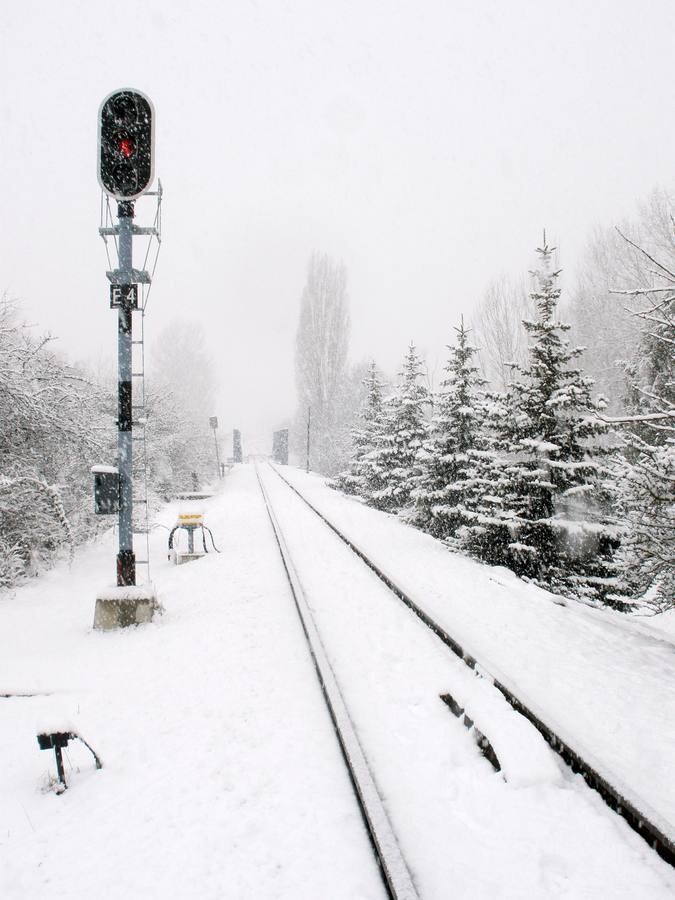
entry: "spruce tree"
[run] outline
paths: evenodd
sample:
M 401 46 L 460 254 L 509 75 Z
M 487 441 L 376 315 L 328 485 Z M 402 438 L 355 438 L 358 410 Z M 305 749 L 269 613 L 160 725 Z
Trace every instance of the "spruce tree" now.
M 351 453 L 347 470 L 338 475 L 333 486 L 345 493 L 364 496 L 369 490 L 369 469 L 364 463 L 364 457 L 373 450 L 383 428 L 384 418 L 382 387 L 375 362 L 372 361 L 363 383 L 366 390 L 366 396 L 359 412 L 357 422 L 351 432 Z
M 421 362 L 411 342 L 393 395 L 385 401 L 384 408 L 383 427 L 378 435 L 374 449 L 363 458 L 363 465 L 366 488 L 365 498 L 369 504 L 379 509 L 394 512 L 404 508 L 410 503 L 410 495 L 416 470 L 416 457 L 426 433 L 425 406 L 429 401 L 428 390 L 418 382 L 422 371 Z
M 413 493 L 415 508 L 411 518 L 413 523 L 439 538 L 452 540 L 461 528 L 475 525 L 483 487 L 479 479 L 480 452 L 487 448 L 484 433 L 485 404 L 480 390 L 485 382 L 478 374 L 478 368 L 473 364 L 476 348 L 469 343 L 469 330 L 465 328 L 463 318 L 457 332 L 457 345 L 449 348 L 450 354 L 435 404 L 436 412 L 432 419 L 429 439 L 425 441 L 418 455 L 420 473 L 416 479 Z
M 507 566 L 541 584 L 573 595 L 609 600 L 616 588 L 616 569 L 611 557 L 618 544 L 617 528 L 607 521 L 608 491 L 608 471 L 601 461 L 604 452 L 600 438 L 607 428 L 599 421 L 590 390 L 593 381 L 571 364 L 584 350 L 580 348 L 571 349 L 564 335 L 570 328 L 555 317 L 561 292 L 558 282 L 560 272 L 552 267 L 553 250 L 545 241 L 537 251 L 541 266 L 533 273 L 534 287 L 530 295 L 538 312 L 535 321 L 523 321 L 530 340 L 528 366 L 517 369 L 516 377 L 504 398 L 504 412 L 499 423 L 497 449 L 503 453 L 499 461 L 495 456 L 495 486 L 501 501 L 500 510 L 488 528 L 488 543 Z
M 475 505 L 475 515 L 460 528 L 457 535 L 459 548 L 492 565 L 509 565 L 508 546 L 511 542 L 511 516 L 508 505 L 510 490 L 508 475 L 508 455 L 504 448 L 506 443 L 500 434 L 505 419 L 508 414 L 505 395 L 490 392 L 482 395 L 482 415 L 480 448 L 474 450 L 474 470 L 473 477 Z

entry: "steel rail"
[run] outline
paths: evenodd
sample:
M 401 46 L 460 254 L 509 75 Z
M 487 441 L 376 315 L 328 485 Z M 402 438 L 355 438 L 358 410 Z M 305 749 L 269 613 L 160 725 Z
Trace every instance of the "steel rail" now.
M 296 608 L 319 681 L 359 805 L 366 829 L 375 854 L 388 896 L 393 900 L 420 900 L 378 790 L 321 639 L 266 488 L 257 465 L 256 475 L 274 533 Z
M 575 773 L 581 774 L 587 784 L 598 792 L 608 806 L 625 820 L 629 826 L 643 838 L 661 858 L 675 868 L 675 839 L 667 833 L 667 823 L 658 821 L 661 817 L 653 810 L 647 811 L 648 807 L 642 800 L 642 810 L 637 798 L 627 796 L 627 787 L 617 788 L 577 751 L 542 719 L 541 715 L 517 697 L 512 688 L 505 684 L 503 677 L 498 679 L 427 613 L 359 547 L 336 526 L 301 493 L 276 467 L 270 464 L 272 470 L 378 577 L 448 648 L 468 666 L 490 680 L 514 709 L 530 721 L 551 747 Z

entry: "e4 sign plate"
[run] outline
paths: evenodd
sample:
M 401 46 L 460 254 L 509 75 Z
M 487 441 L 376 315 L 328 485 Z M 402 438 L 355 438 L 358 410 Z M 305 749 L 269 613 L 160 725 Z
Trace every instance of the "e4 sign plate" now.
M 128 306 L 133 309 L 138 309 L 138 292 L 136 284 L 114 284 L 110 286 L 110 308 L 119 308 L 123 306 Z

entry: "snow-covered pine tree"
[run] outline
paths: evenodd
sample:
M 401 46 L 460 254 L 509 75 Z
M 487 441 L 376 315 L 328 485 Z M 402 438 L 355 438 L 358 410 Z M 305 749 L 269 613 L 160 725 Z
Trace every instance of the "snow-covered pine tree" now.
M 481 422 L 480 445 L 474 450 L 473 493 L 476 502 L 475 516 L 457 531 L 458 548 L 492 565 L 508 565 L 508 546 L 511 542 L 510 521 L 511 517 L 507 501 L 510 494 L 508 475 L 509 456 L 505 449 L 508 444 L 501 435 L 505 419 L 509 413 L 505 395 L 489 392 L 481 395 L 482 418 Z
M 365 491 L 364 496 L 368 503 L 376 508 L 394 512 L 404 509 L 410 503 L 410 494 L 416 469 L 416 456 L 426 435 L 425 408 L 429 401 L 429 391 L 418 382 L 422 372 L 421 361 L 416 352 L 415 346 L 411 342 L 393 395 L 384 402 L 383 428 L 379 431 L 374 449 L 363 457 L 363 466 Z
M 379 377 L 376 364 L 372 360 L 367 374 L 363 382 L 366 392 L 355 426 L 351 431 L 351 452 L 348 468 L 335 479 L 333 486 L 345 493 L 363 495 L 368 490 L 367 471 L 364 467 L 364 457 L 374 449 L 384 422 L 382 383 Z
M 523 321 L 530 340 L 528 367 L 517 368 L 517 376 L 504 397 L 505 411 L 498 428 L 503 458 L 496 466 L 495 491 L 502 497 L 501 511 L 487 527 L 487 544 L 504 554 L 503 562 L 519 574 L 564 593 L 613 602 L 609 598 L 616 589 L 616 567 L 611 558 L 618 544 L 618 529 L 607 520 L 608 490 L 608 471 L 601 461 L 605 453 L 600 439 L 607 427 L 599 421 L 590 391 L 592 381 L 571 363 L 583 352 L 583 348 L 571 349 L 564 335 L 570 328 L 555 317 L 561 292 L 558 282 L 560 271 L 552 269 L 553 248 L 548 246 L 544 235 L 543 247 L 537 249 L 541 266 L 533 273 L 534 287 L 530 295 L 538 312 L 535 321 Z M 504 545 L 504 525 L 508 525 L 510 540 Z
M 478 480 L 479 452 L 486 448 L 484 429 L 485 404 L 480 388 L 485 384 L 474 361 L 476 348 L 469 343 L 469 329 L 465 328 L 463 317 L 457 332 L 456 346 L 448 347 L 450 352 L 443 379 L 435 401 L 435 413 L 432 419 L 429 436 L 418 453 L 419 474 L 415 479 L 413 494 L 415 505 L 411 520 L 414 524 L 439 538 L 452 539 L 461 528 L 475 523 L 483 487 Z

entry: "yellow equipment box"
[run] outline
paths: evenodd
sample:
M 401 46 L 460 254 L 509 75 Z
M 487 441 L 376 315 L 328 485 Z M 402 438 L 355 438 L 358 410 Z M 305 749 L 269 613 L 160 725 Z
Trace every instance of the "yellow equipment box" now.
M 203 524 L 203 513 L 179 513 L 178 519 L 179 525 L 191 525 L 195 526 Z

